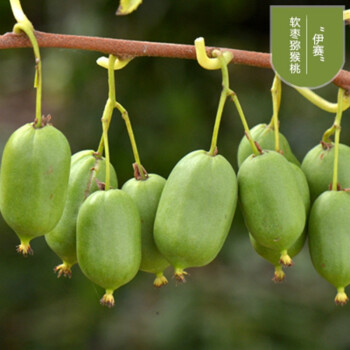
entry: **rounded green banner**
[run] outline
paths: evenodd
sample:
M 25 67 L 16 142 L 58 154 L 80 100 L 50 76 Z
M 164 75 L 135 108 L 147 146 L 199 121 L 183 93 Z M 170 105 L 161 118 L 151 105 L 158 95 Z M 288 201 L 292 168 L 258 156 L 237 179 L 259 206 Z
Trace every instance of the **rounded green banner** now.
M 286 83 L 301 87 L 316 88 L 324 85 L 330 82 L 342 68 L 344 63 L 344 25 L 343 16 L 344 6 L 270 6 L 270 47 L 272 59 L 272 66 L 274 70 Z

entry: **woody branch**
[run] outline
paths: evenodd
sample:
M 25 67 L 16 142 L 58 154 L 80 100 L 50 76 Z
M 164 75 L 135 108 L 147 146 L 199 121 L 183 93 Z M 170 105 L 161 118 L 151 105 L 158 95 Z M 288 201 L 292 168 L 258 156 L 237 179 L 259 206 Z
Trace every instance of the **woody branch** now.
M 176 44 L 153 42 L 116 39 L 73 35 L 57 34 L 35 31 L 35 35 L 40 47 L 62 48 L 69 49 L 76 49 L 101 52 L 107 54 L 112 54 L 116 56 L 124 58 L 137 57 L 158 57 L 188 59 L 196 59 L 195 46 L 193 45 Z M 268 53 L 255 52 L 228 48 L 206 47 L 207 53 L 211 58 L 211 52 L 216 49 L 232 52 L 233 56 L 232 63 L 271 69 L 271 55 Z M 0 36 L 0 49 L 23 48 L 32 46 L 29 40 L 25 35 L 19 35 L 12 33 L 6 33 Z M 350 72 L 342 69 L 333 80 L 334 84 L 350 92 Z

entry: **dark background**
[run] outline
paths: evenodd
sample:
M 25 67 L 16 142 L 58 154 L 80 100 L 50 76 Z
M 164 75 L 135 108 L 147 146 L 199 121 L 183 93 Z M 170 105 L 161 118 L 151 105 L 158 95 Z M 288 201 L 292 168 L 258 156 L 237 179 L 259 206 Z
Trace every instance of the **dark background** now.
M 336 307 L 333 301 L 336 291 L 314 271 L 306 247 L 295 259 L 295 266 L 287 271 L 287 281 L 277 286 L 271 280 L 274 268 L 253 252 L 239 211 L 237 211 L 230 234 L 219 256 L 209 266 L 189 270 L 191 275 L 185 285 L 176 285 L 168 269 L 169 285 L 159 291 L 152 287 L 153 276 L 140 272 L 132 282 L 116 291 L 116 307 L 110 310 L 98 304 L 103 291 L 85 278 L 75 265 L 72 280 L 57 279 L 52 270 L 60 261 L 48 248 L 43 238 L 37 238 L 31 243 L 36 254 L 26 260 L 16 253 L 17 237 L 1 218 L 0 225 L 0 349 L 287 349 L 350 349 L 350 306 Z M 190 44 L 199 36 L 204 36 L 208 45 L 269 52 L 269 5 L 283 3 L 254 0 L 175 0 L 145 0 L 139 10 L 126 17 L 115 17 L 117 1 L 45 0 L 23 1 L 22 6 L 36 29 L 51 32 Z M 116 73 L 117 99 L 129 110 L 142 161 L 147 170 L 166 177 L 179 159 L 194 149 L 208 149 L 221 86 L 220 71 L 205 71 L 194 61 L 158 58 L 137 58 L 123 70 Z M 52 113 L 54 125 L 64 132 L 70 142 L 73 153 L 83 149 L 96 148 L 101 134 L 100 120 L 107 95 L 107 72 L 95 64 L 100 53 L 58 49 L 42 49 L 43 67 L 43 114 Z M 34 120 L 35 92 L 33 88 L 34 64 L 31 48 L 0 51 L 0 151 L 12 132 L 23 124 Z M 308 150 L 318 143 L 325 129 L 332 124 L 333 116 L 312 105 L 291 88 L 283 84 L 280 118 L 282 130 L 300 161 Z M 273 78 L 273 71 L 252 67 L 230 65 L 231 88 L 237 92 L 250 126 L 269 121 L 272 113 L 270 90 Z M 116 111 L 110 129 L 112 161 L 118 173 L 120 186 L 132 175 L 132 152 L 122 119 Z M 225 108 L 218 144 L 219 150 L 237 170 L 236 153 L 243 131 L 235 107 L 229 103 Z M 11 31 L 14 21 L 8 1 L 0 0 L 0 33 Z M 350 120 L 347 111 L 344 115 L 341 141 L 350 144 Z M 334 102 L 337 94 L 337 88 L 331 84 L 316 92 Z M 287 4 L 306 5 L 314 2 L 291 1 Z M 332 1 L 331 5 L 347 3 Z M 318 1 L 323 6 L 331 2 Z

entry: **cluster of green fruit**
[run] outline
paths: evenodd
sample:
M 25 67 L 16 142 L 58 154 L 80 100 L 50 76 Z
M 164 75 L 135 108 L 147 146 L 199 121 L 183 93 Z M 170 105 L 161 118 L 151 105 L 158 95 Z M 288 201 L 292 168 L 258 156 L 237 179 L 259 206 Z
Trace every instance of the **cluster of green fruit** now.
M 345 190 L 327 191 L 332 179 L 334 148 L 332 143 L 321 143 L 307 154 L 301 166 L 293 154 L 284 136 L 280 133 L 281 151 L 275 152 L 274 130 L 270 125 L 259 124 L 250 131 L 260 153 L 254 156 L 247 138 L 243 137 L 238 150 L 238 178 L 229 162 L 216 151 L 212 154 L 202 150 L 192 152 L 179 161 L 172 171 L 167 181 L 159 175 L 146 173 L 143 179 L 135 164 L 135 176 L 118 189 L 117 176 L 112 166 L 109 174 L 111 189 L 104 188 L 107 165 L 102 155 L 92 150 L 81 151 L 71 156 L 69 144 L 63 134 L 51 125 L 47 119 L 40 128 L 34 123 L 27 124 L 15 131 L 6 144 L 2 159 L 0 178 L 0 209 L 5 220 L 20 238 L 19 252 L 31 255 L 30 241 L 35 237 L 44 235 L 49 246 L 64 262 L 54 269 L 60 275 L 71 276 L 71 267 L 77 263 L 88 279 L 107 290 L 100 303 L 109 306 L 114 306 L 113 291 L 132 280 L 139 270 L 155 274 L 154 286 L 159 287 L 168 283 L 162 271 L 172 264 L 177 281 L 185 281 L 186 268 L 207 265 L 217 256 L 228 234 L 235 212 L 238 195 L 252 245 L 256 252 L 275 266 L 274 281 L 279 282 L 286 277 L 281 266 L 291 266 L 293 257 L 301 251 L 308 232 L 311 257 L 317 271 L 338 289 L 336 302 L 343 305 L 348 299 L 343 289 L 350 283 L 350 261 L 347 257 L 350 243 L 347 232 L 349 226 L 350 198 Z M 349 187 L 350 147 L 340 144 L 339 182 Z M 313 203 L 310 215 L 310 202 Z
M 215 258 L 222 246 L 230 228 L 237 202 L 237 185 L 235 173 L 230 164 L 221 155 L 211 156 L 205 151 L 192 152 L 177 164 L 167 181 L 159 175 L 147 173 L 144 180 L 139 176 L 136 165 L 135 177 L 125 183 L 121 190 L 117 189 L 118 185 L 116 173 L 111 166 L 110 181 L 112 189 L 105 191 L 104 184 L 106 177 L 106 161 L 101 155 L 91 150 L 81 151 L 71 157 L 69 145 L 62 133 L 48 123 L 38 128 L 35 123 L 24 125 L 12 134 L 5 147 L 2 159 L 0 179 L 0 208 L 4 219 L 20 238 L 21 243 L 17 250 L 25 255 L 32 253 L 30 242 L 35 237 L 44 235 L 50 247 L 64 262 L 55 268 L 59 275 L 71 276 L 71 266 L 78 263 L 84 274 L 92 281 L 105 289 L 106 293 L 100 302 L 110 307 L 114 304 L 113 291 L 131 280 L 139 269 L 156 275 L 154 285 L 159 287 L 168 283 L 162 272 L 171 264 L 175 270 L 177 280 L 184 281 L 185 268 L 206 265 Z
M 283 135 L 279 133 L 281 144 L 281 153 L 274 152 L 275 142 L 274 131 L 269 125 L 259 124 L 251 130 L 252 138 L 264 149 L 259 156 L 253 156 L 248 142 L 245 137 L 239 145 L 238 156 L 239 171 L 238 176 L 240 202 L 247 227 L 250 233 L 250 240 L 256 252 L 275 266 L 274 281 L 283 281 L 285 275 L 281 267 L 293 265 L 291 258 L 300 252 L 308 235 L 310 255 L 315 269 L 330 283 L 337 288 L 338 292 L 335 299 L 336 304 L 344 305 L 349 299 L 343 290 L 350 282 L 350 261 L 349 257 L 350 245 L 349 229 L 350 225 L 350 198 L 347 187 L 350 187 L 350 147 L 339 143 L 338 184 L 336 190 L 332 190 L 333 168 L 335 153 L 335 148 L 333 142 L 322 142 L 307 153 L 301 165 L 293 154 L 287 141 Z

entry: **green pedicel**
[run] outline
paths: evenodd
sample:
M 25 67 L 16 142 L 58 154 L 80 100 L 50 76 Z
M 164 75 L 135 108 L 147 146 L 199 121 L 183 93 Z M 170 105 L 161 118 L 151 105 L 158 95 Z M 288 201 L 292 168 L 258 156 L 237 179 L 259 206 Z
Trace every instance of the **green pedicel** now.
M 264 124 L 258 124 L 250 130 L 253 140 L 257 142 L 262 150 L 275 150 L 275 140 L 274 129 L 268 125 Z M 238 166 L 240 167 L 243 162 L 247 158 L 253 153 L 250 145 L 245 135 L 239 144 L 237 156 Z M 283 134 L 279 133 L 280 145 L 280 149 L 287 160 L 299 166 L 301 166 L 299 162 L 292 152 L 287 140 Z

